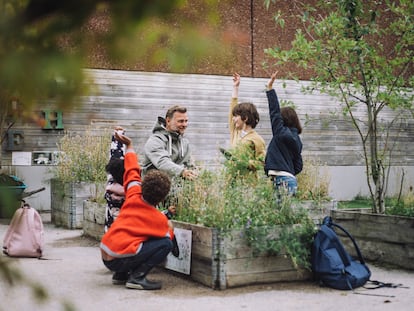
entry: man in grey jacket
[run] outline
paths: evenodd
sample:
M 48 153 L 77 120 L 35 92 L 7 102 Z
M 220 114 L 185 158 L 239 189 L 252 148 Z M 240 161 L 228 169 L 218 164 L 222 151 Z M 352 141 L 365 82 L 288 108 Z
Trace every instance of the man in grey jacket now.
M 191 180 L 197 177 L 197 173 L 191 169 L 192 165 L 191 158 L 191 151 L 188 140 L 183 136 L 188 124 L 187 108 L 177 105 L 168 109 L 165 118 L 159 117 L 153 129 L 152 134 L 147 141 L 144 147 L 144 155 L 142 165 L 142 170 L 143 177 L 150 169 L 158 169 L 166 172 L 172 177 L 180 177 Z

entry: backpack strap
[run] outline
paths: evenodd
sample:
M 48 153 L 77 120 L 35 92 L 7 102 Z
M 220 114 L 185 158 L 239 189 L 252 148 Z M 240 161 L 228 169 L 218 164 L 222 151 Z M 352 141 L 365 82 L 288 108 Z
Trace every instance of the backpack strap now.
M 400 283 L 399 284 L 393 283 L 388 283 L 375 280 L 369 280 L 366 282 L 368 283 L 363 286 L 366 289 L 374 289 L 386 287 L 389 288 L 410 288 L 404 285 Z
M 30 230 L 30 232 L 35 233 L 36 231 L 35 219 L 36 215 L 36 210 L 29 205 L 30 204 L 24 203 L 26 204 L 23 204 L 22 208 L 25 209 L 28 214 L 27 218 L 28 222 L 28 226 Z M 37 236 L 34 234 L 33 233 L 30 237 L 32 241 L 33 245 L 37 245 L 42 242 L 37 240 Z M 40 250 L 40 254 L 38 258 L 40 258 L 42 255 L 42 250 Z M 43 231 L 43 226 L 41 226 L 41 230 Z
M 23 210 L 23 206 L 21 206 L 14 214 L 12 218 L 5 236 L 4 239 L 3 244 L 4 242 L 3 251 L 4 252 L 5 252 L 12 236 L 14 229 L 14 228 L 18 226 L 18 224 L 21 220 Z
M 331 222 L 330 225 L 340 229 L 341 230 L 350 238 L 354 246 L 358 256 L 358 258 L 361 264 L 365 264 L 365 260 L 363 259 L 362 254 L 355 240 L 347 230 L 341 226 L 333 222 Z

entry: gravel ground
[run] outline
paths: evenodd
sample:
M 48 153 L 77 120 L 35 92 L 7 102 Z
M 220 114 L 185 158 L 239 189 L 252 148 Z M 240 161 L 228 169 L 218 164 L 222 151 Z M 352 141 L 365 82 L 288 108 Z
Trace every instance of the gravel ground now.
M 163 281 L 163 288 L 158 291 L 148 291 L 130 290 L 122 286 L 111 285 L 111 274 L 101 263 L 98 242 L 82 236 L 82 231 L 57 228 L 50 224 L 45 224 L 45 260 L 26 258 L 13 258 L 3 257 L 11 266 L 20 269 L 27 279 L 12 286 L 5 282 L 4 277 L 0 278 L 0 311 L 28 310 L 64 310 L 64 306 L 69 306 L 76 310 L 86 311 L 97 310 L 163 310 L 176 311 L 195 310 L 199 311 L 216 310 L 309 310 L 377 310 L 412 310 L 414 301 L 414 271 L 388 269 L 370 265 L 372 272 L 372 279 L 404 285 L 410 288 L 384 288 L 372 290 L 358 289 L 354 292 L 323 288 L 312 282 L 296 282 L 276 283 L 242 287 L 218 291 L 192 281 L 183 275 L 159 268 L 153 270 L 147 278 Z M 29 282 L 43 286 L 47 290 L 48 299 L 42 303 L 36 303 Z M 0 223 L 0 237 L 3 237 L 7 227 L 7 221 L 3 220 Z

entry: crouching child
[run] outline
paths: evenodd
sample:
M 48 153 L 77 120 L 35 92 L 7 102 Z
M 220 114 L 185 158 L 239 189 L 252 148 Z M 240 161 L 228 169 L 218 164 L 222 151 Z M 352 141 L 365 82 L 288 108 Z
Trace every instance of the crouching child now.
M 109 270 L 113 271 L 112 284 L 125 284 L 126 288 L 136 289 L 153 290 L 162 288 L 161 282 L 149 281 L 146 277 L 153 267 L 163 262 L 173 247 L 173 240 L 174 236 L 172 223 L 163 213 L 156 208 L 157 204 L 164 200 L 171 188 L 171 181 L 167 174 L 158 170 L 149 171 L 141 181 L 141 169 L 138 163 L 138 158 L 132 146 L 131 139 L 123 134 L 116 132 L 116 139 L 126 145 L 126 150 L 123 165 L 119 170 L 123 170 L 123 184 L 125 192 L 125 201 L 117 219 L 103 236 L 100 245 L 103 263 Z

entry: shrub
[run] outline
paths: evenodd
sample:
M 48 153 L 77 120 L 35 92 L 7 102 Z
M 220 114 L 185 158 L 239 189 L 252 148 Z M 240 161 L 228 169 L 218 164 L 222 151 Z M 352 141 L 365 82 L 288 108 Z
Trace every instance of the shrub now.
M 387 215 L 406 216 L 410 217 L 414 217 L 414 194 L 410 193 L 398 199 L 396 198 L 386 199 L 386 205 L 385 214 Z
M 109 158 L 108 152 L 111 141 L 111 136 L 106 130 L 105 133 L 100 132 L 99 135 L 95 134 L 90 130 L 86 130 L 83 135 L 73 134 L 69 133 L 64 135 L 60 140 L 58 144 L 58 157 L 56 165 L 53 169 L 55 177 L 59 180 L 65 182 L 104 182 L 106 179 L 105 167 Z
M 238 159 L 236 163 L 231 159 L 225 161 L 224 168 L 215 170 L 201 170 L 198 178 L 193 181 L 181 180 L 179 189 L 174 194 L 177 205 L 177 213 L 176 220 L 217 228 L 223 232 L 227 232 L 233 229 L 242 229 L 248 243 L 256 253 L 278 254 L 283 248 L 289 254 L 294 264 L 309 268 L 310 247 L 315 229 L 314 224 L 307 211 L 299 207 L 292 208 L 292 198 L 284 195 L 281 201 L 277 200 L 272 183 L 261 171 L 247 173 L 243 170 L 241 174 L 235 167 L 248 168 Z M 276 239 L 271 236 L 275 226 L 280 226 L 281 230 L 280 235 Z
M 326 166 L 315 160 L 304 158 L 303 171 L 297 176 L 298 186 L 298 192 L 297 197 L 301 200 L 311 200 L 320 202 L 321 201 L 329 199 L 329 187 L 330 177 L 327 171 Z

